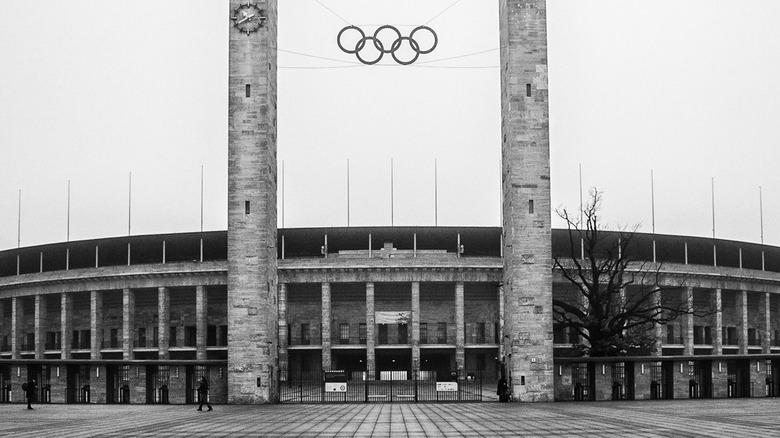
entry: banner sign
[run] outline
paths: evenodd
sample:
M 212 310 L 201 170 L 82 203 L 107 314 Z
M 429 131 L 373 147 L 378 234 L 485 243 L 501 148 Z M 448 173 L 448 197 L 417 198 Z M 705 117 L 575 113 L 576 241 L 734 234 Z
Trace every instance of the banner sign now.
M 376 311 L 375 314 L 375 324 L 407 324 L 411 322 L 411 312 L 407 311 Z

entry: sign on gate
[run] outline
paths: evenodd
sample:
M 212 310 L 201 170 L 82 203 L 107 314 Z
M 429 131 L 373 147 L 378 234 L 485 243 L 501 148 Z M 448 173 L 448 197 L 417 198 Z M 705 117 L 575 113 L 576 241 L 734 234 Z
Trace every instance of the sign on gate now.
M 458 383 L 456 382 L 436 382 L 436 391 L 439 392 L 457 392 L 458 390 Z
M 347 390 L 347 383 L 345 382 L 326 382 L 325 385 L 325 391 L 328 392 L 336 392 L 345 393 Z

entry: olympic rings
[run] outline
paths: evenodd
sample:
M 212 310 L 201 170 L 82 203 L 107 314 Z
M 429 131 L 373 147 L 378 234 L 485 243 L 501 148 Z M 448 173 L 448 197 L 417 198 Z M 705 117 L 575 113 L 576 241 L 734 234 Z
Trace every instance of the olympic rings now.
M 401 32 L 395 27 L 390 25 L 383 25 L 376 29 L 372 36 L 367 36 L 363 30 L 356 26 L 351 25 L 341 29 L 337 36 L 337 44 L 342 51 L 348 54 L 355 54 L 358 60 L 362 63 L 368 65 L 372 65 L 377 63 L 382 59 L 385 54 L 390 54 L 397 63 L 401 65 L 409 65 L 415 62 L 421 54 L 427 54 L 432 52 L 436 47 L 438 43 L 438 38 L 436 33 L 430 27 L 424 26 L 419 26 L 412 30 L 409 36 L 402 36 Z M 420 44 L 414 37 L 417 31 L 429 31 L 433 38 L 433 43 L 428 49 L 421 49 Z M 360 36 L 352 48 L 345 47 L 342 41 L 342 36 L 348 31 L 357 31 Z M 403 60 L 398 57 L 396 53 L 404 44 L 404 42 L 408 42 L 408 45 L 415 54 L 411 59 Z M 373 58 L 367 59 L 360 54 L 370 41 L 379 54 Z M 393 31 L 396 35 L 394 40 L 389 44 L 383 43 L 380 37 L 380 33 L 388 30 Z

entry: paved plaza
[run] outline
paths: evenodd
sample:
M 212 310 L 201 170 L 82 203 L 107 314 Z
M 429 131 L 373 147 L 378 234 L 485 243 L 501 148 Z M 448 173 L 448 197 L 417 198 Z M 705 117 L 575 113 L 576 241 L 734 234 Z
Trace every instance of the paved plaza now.
M 528 404 L 474 403 L 452 404 L 332 404 L 252 406 L 217 405 L 212 412 L 198 412 L 194 406 L 169 405 L 38 405 L 30 412 L 21 404 L 0 404 L 0 436 L 26 437 L 137 436 L 207 436 L 211 437 L 272 436 L 309 437 L 352 436 L 407 437 L 442 436 L 448 437 L 539 436 L 593 437 L 597 436 L 752 437 L 780 437 L 780 398 L 768 399 L 738 399 Z

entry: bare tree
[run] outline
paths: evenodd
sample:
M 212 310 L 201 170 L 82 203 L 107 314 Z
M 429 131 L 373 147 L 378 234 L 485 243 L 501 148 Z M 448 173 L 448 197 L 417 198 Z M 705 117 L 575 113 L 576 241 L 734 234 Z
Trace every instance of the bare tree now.
M 638 225 L 610 231 L 601 221 L 598 213 L 601 208 L 601 192 L 592 188 L 587 205 L 583 206 L 581 219 L 573 216 L 564 208 L 555 211 L 567 223 L 569 252 L 565 257 L 554 257 L 554 267 L 576 290 L 575 299 L 553 299 L 553 308 L 556 327 L 563 328 L 578 335 L 578 341 L 573 343 L 575 354 L 593 356 L 617 356 L 647 354 L 655 351 L 656 338 L 652 329 L 655 324 L 666 324 L 682 315 L 689 314 L 703 316 L 713 313 L 707 309 L 696 309 L 689 307 L 686 300 L 678 300 L 672 304 L 661 299 L 661 294 L 682 290 L 685 279 L 681 278 L 671 283 L 667 280 L 662 283 L 662 264 L 640 259 L 637 255 L 636 244 L 636 233 Z

